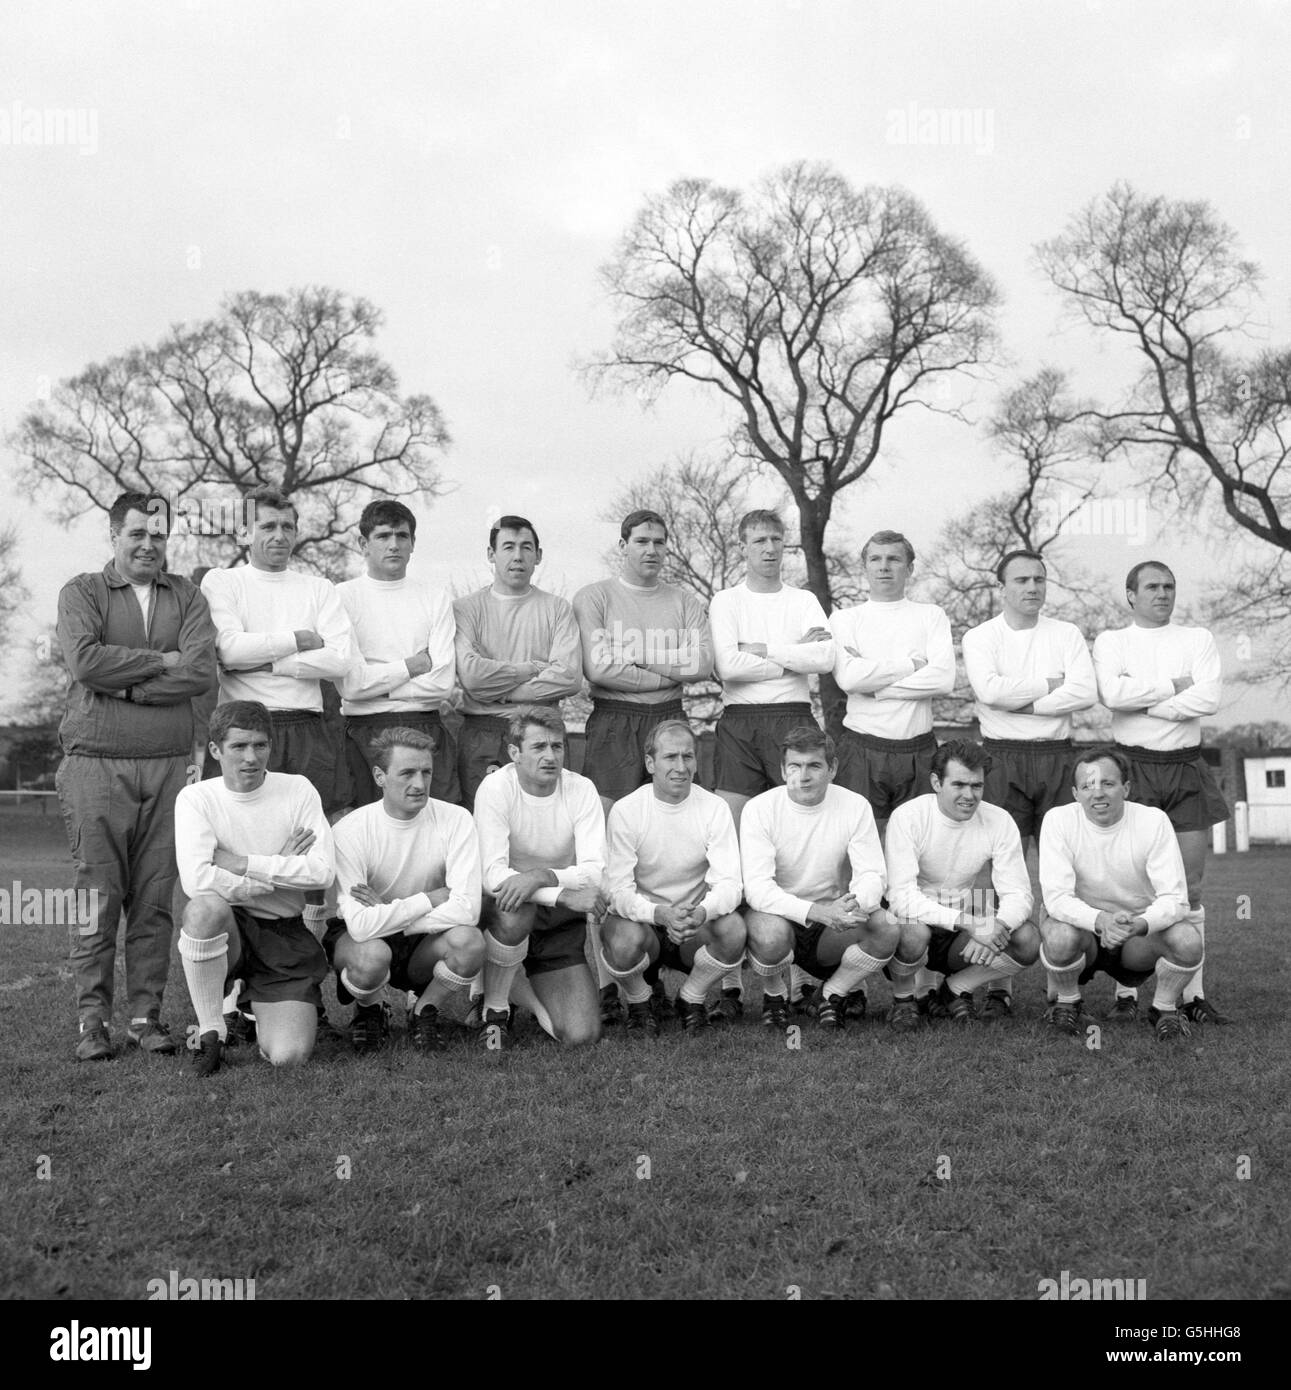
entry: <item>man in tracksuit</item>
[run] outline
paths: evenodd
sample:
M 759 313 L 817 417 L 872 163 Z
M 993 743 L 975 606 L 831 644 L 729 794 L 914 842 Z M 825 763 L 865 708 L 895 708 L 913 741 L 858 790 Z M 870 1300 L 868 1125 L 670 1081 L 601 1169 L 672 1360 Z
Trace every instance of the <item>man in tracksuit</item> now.
M 80 1029 L 76 1052 L 78 1061 L 105 1060 L 114 1055 L 110 1038 L 117 929 L 123 905 L 126 913 L 125 949 L 129 1020 L 126 1042 L 154 1055 L 173 1052 L 176 1047 L 160 1017 L 172 935 L 172 897 L 177 875 L 174 845 L 174 803 L 186 781 L 194 740 L 193 699 L 208 694 L 215 681 L 215 634 L 206 600 L 191 582 L 164 569 L 170 514 L 164 497 L 126 491 L 108 512 L 113 558 L 100 572 L 78 574 L 63 587 L 58 600 L 58 634 L 70 676 L 67 708 L 59 730 L 64 756 L 55 779 L 76 872 L 77 903 L 90 906 L 71 927 L 70 962 L 74 973 Z

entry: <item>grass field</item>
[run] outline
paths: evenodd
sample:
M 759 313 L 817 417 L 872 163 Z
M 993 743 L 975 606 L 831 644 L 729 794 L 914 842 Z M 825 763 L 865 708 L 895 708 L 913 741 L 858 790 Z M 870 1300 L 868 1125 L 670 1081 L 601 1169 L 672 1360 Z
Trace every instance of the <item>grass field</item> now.
M 345 1050 L 287 1074 L 247 1057 L 200 1084 L 183 1061 L 124 1056 L 104 1065 L 75 1065 L 71 984 L 61 927 L 6 926 L 3 980 L 4 1203 L 0 1217 L 0 1291 L 11 1297 L 145 1299 L 151 1278 L 254 1279 L 257 1300 L 351 1297 L 1033 1299 L 1045 1277 L 1145 1279 L 1149 1299 L 1290 1297 L 1287 928 L 1291 853 L 1263 850 L 1211 860 L 1207 887 L 1210 993 L 1241 1021 L 1169 1050 L 1145 1028 L 1103 1031 L 1099 1048 L 1048 1036 L 1039 1023 L 1042 977 L 1030 970 L 1017 987 L 1021 1019 L 1013 1028 L 893 1038 L 875 1021 L 823 1038 L 805 1021 L 799 1051 L 747 1021 L 728 1033 L 632 1043 L 615 1034 L 595 1049 L 569 1054 L 540 1039 L 500 1057 L 462 1046 L 426 1063 L 400 1046 L 360 1062 Z M 65 886 L 69 875 L 57 818 L 12 811 L 0 816 L 4 885 Z M 193 1019 L 176 959 L 166 1013 L 178 1033 Z M 1087 1000 L 1100 1013 L 1111 990 L 1100 978 Z M 1250 897 L 1250 921 L 1234 920 L 1242 895 Z

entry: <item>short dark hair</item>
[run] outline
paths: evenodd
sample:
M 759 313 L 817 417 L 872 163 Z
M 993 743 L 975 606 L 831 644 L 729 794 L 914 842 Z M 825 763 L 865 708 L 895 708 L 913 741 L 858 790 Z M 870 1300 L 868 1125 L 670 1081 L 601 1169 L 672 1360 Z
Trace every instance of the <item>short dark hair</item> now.
M 957 761 L 969 771 L 989 772 L 992 762 L 990 756 L 981 744 L 970 740 L 951 740 L 939 745 L 933 756 L 930 771 L 940 779 L 944 779 L 949 762 L 953 760 Z
M 998 583 L 1002 584 L 1005 582 L 1008 566 L 1014 560 L 1024 559 L 1038 561 L 1045 569 L 1047 577 L 1047 566 L 1042 555 L 1030 549 L 1020 548 L 1008 552 L 1002 557 L 995 571 L 995 577 Z
M 401 524 L 406 524 L 409 528 L 411 537 L 415 542 L 417 525 L 415 516 L 407 506 L 393 499 L 384 498 L 372 501 L 365 506 L 361 514 L 358 525 L 361 537 L 366 540 L 378 525 L 396 527 Z
M 654 524 L 660 526 L 664 531 L 665 540 L 668 540 L 668 527 L 666 521 L 658 512 L 648 509 L 636 509 L 628 514 L 621 523 L 620 532 L 621 540 L 627 541 L 636 527 L 647 524 Z
M 533 535 L 535 549 L 541 550 L 539 538 L 533 523 L 524 517 L 516 515 L 503 515 L 491 527 L 489 535 L 489 550 L 495 549 L 498 533 L 503 530 L 510 530 L 518 532 L 526 529 Z
M 127 515 L 132 511 L 139 511 L 149 518 L 149 531 L 159 534 L 151 519 L 159 515 L 164 517 L 164 535 L 169 536 L 171 529 L 170 504 L 164 496 L 156 492 L 125 491 L 118 496 L 108 511 L 110 535 L 115 536 L 124 526 Z
M 435 751 L 435 743 L 428 734 L 405 726 L 397 726 L 383 729 L 373 737 L 369 745 L 370 750 L 375 753 L 375 764 L 384 771 L 388 771 L 394 749 L 400 747 L 408 748 L 433 755 Z
M 763 526 L 776 530 L 783 536 L 786 530 L 783 520 L 776 511 L 767 509 L 756 509 L 748 512 L 740 520 L 738 531 L 740 542 L 746 540 L 748 532 L 755 527 Z
M 252 509 L 249 519 L 253 525 L 255 511 L 260 508 L 290 511 L 298 524 L 300 515 L 291 497 L 281 490 L 270 485 L 260 485 L 243 493 L 243 503 L 252 503 Z
M 1172 580 L 1177 580 L 1172 569 L 1163 562 L 1148 559 L 1133 566 L 1126 576 L 1125 586 L 1127 591 L 1137 593 L 1141 574 L 1144 570 L 1152 568 L 1158 569 L 1168 574 Z
M 664 734 L 674 732 L 685 732 L 691 739 L 693 744 L 697 745 L 697 740 L 693 728 L 685 719 L 669 719 L 656 724 L 650 731 L 644 745 L 644 752 L 646 756 L 653 757 L 657 750 L 659 742 Z
M 827 732 L 813 724 L 796 726 L 787 733 L 781 742 L 781 763 L 790 751 L 805 753 L 822 751 L 827 762 L 832 764 L 836 760 L 837 754 L 835 742 Z
M 230 730 L 234 727 L 267 734 L 273 741 L 273 729 L 271 717 L 268 710 L 262 703 L 255 701 L 232 701 L 217 705 L 208 722 L 208 739 L 218 747 L 222 746 Z
M 861 551 L 861 560 L 864 565 L 869 550 L 872 545 L 892 545 L 899 544 L 903 546 L 906 553 L 907 563 L 912 564 L 916 558 L 914 549 L 910 541 L 902 533 L 891 530 L 881 530 L 873 534 L 865 541 Z
M 1106 760 L 1113 762 L 1117 769 L 1122 782 L 1128 784 L 1131 779 L 1131 770 L 1129 760 L 1116 748 L 1104 745 L 1095 747 L 1086 752 L 1075 755 L 1072 766 L 1072 780 L 1075 785 L 1077 771 L 1080 766 Z
M 551 733 L 559 733 L 565 737 L 566 731 L 563 719 L 559 711 L 550 707 L 534 705 L 516 707 L 508 722 L 507 733 L 507 742 L 509 746 L 522 747 L 524 736 L 528 727 L 537 726 Z

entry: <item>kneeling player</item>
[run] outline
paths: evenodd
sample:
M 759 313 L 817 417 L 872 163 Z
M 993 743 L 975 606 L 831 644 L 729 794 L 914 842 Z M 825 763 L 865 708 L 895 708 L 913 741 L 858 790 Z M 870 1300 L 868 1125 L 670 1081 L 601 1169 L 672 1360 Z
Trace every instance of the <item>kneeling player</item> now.
M 678 1012 L 686 1032 L 707 1027 L 706 1000 L 709 989 L 743 959 L 746 926 L 736 910 L 741 896 L 739 849 L 731 812 L 724 799 L 693 785 L 697 762 L 695 738 L 687 722 L 668 719 L 650 731 L 645 746 L 645 768 L 652 781 L 616 802 L 609 813 L 607 882 L 611 909 L 601 928 L 603 961 L 628 1000 L 627 1027 L 656 1034 L 659 1026 L 644 973 L 655 962 L 688 974 L 678 996 Z
M 967 1025 L 974 1019 L 973 990 L 1014 975 L 1037 960 L 1040 938 L 1029 917 L 1033 901 L 1019 831 L 1009 812 L 982 801 L 989 760 L 980 745 L 970 742 L 949 742 L 939 747 L 932 761 L 931 792 L 895 808 L 887 826 L 886 855 L 891 913 L 901 924 L 900 944 L 888 968 L 895 994 L 888 1024 L 899 1031 L 916 1030 L 922 1022 L 914 997 L 914 981 L 922 965 L 946 975 L 939 998 L 950 1020 Z M 989 902 L 974 904 L 973 881 L 989 862 L 993 889 Z
M 838 765 L 834 740 L 812 724 L 790 730 L 782 746 L 781 769 L 784 785 L 753 798 L 745 806 L 740 830 L 750 965 L 764 982 L 763 1024 L 783 1030 L 790 1023 L 786 968 L 792 963 L 824 980 L 817 1015 L 817 1026 L 833 1031 L 843 1027 L 848 997 L 893 957 L 900 930 L 879 905 L 885 886 L 884 861 L 873 814 L 866 798 L 833 784 Z
M 431 734 L 396 726 L 376 733 L 368 743 L 382 800 L 354 811 L 334 826 L 340 915 L 329 923 L 324 943 L 337 975 L 337 999 L 356 1003 L 350 1038 L 357 1052 L 378 1048 L 388 1035 L 388 1013 L 379 997 L 386 984 L 419 994 L 409 1022 L 409 1042 L 421 1053 L 440 1049 L 438 1010 L 452 991 L 471 988 L 484 963 L 484 939 L 478 927 L 481 898 L 479 851 L 474 823 L 468 811 L 430 797 L 436 744 Z
M 1045 915 L 1041 925 L 1042 958 L 1056 1002 L 1049 1008 L 1049 1023 L 1058 1031 L 1078 1036 L 1082 1029 L 1080 987 L 1100 969 L 1122 984 L 1136 988 L 1155 973 L 1154 1013 L 1157 1039 L 1167 1043 L 1189 1034 L 1188 1024 L 1177 1008 L 1182 991 L 1203 961 L 1202 937 L 1194 925 L 1183 919 L 1190 910 L 1184 864 L 1171 823 L 1164 811 L 1126 800 L 1130 790 L 1128 761 L 1117 750 L 1096 750 L 1074 765 L 1074 805 L 1053 808 L 1045 817 L 1041 827 L 1039 868 Z
M 605 859 L 604 813 L 593 782 L 564 769 L 565 731 L 559 712 L 540 706 L 519 707 L 509 722 L 507 740 L 511 764 L 485 777 L 475 795 L 475 815 L 485 892 L 482 910 L 485 946 L 482 1041 L 492 1051 L 509 1045 L 512 986 L 523 965 L 538 1008 L 548 1014 L 553 1034 L 564 1044 L 592 1043 L 600 1037 L 599 995 L 586 961 L 587 917 L 601 918 L 606 904 L 601 888 Z
M 217 707 L 209 722 L 210 754 L 219 763 L 221 776 L 184 787 L 177 797 L 175 812 L 176 857 L 183 890 L 190 900 L 184 912 L 179 950 L 200 1033 L 194 1068 L 201 1077 L 219 1070 L 227 1033 L 222 1007 L 225 990 L 238 977 L 255 1016 L 260 1051 L 274 1065 L 304 1063 L 312 1052 L 327 965 L 323 950 L 302 919 L 306 891 L 328 888 L 334 876 L 332 835 L 317 792 L 305 776 L 267 771 L 272 745 L 272 725 L 267 708 L 255 701 L 232 701 Z

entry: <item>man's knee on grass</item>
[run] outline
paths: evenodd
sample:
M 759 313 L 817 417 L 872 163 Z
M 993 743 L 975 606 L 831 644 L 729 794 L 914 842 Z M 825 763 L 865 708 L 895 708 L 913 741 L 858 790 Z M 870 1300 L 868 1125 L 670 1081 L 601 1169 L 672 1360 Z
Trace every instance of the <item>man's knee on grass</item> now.
M 1068 967 L 1087 955 L 1095 946 L 1093 934 L 1047 916 L 1040 926 L 1040 936 L 1045 959 L 1049 965 L 1055 968 Z
M 609 965 L 613 970 L 624 971 L 633 969 L 639 962 L 643 954 L 649 954 L 649 945 L 655 945 L 656 955 L 658 950 L 653 930 L 644 924 L 609 915 L 603 921 L 600 928 L 602 950 Z
M 231 906 L 224 900 L 214 895 L 202 894 L 189 900 L 184 910 L 182 928 L 185 933 L 194 939 L 207 939 L 224 933 L 231 934 L 235 926 Z
M 751 956 L 760 962 L 768 965 L 778 963 L 792 952 L 794 940 L 792 923 L 782 917 L 750 909 L 745 916 L 747 939 L 747 948 Z
M 392 957 L 390 949 L 382 939 L 357 942 L 347 934 L 338 942 L 334 955 L 334 963 L 338 974 L 343 970 L 352 987 L 362 992 L 374 990 L 388 979 Z
M 311 1057 L 316 1039 L 317 1015 L 313 1005 L 295 1001 L 287 1001 L 275 1004 L 255 1003 L 253 1009 L 257 1024 L 257 1038 L 260 1053 L 275 1067 L 290 1067 L 303 1065 Z
M 1201 964 L 1204 952 L 1201 934 L 1193 924 L 1179 921 L 1161 933 L 1161 953 L 1172 964 L 1185 969 L 1191 969 Z
M 1004 953 L 1024 967 L 1030 967 L 1038 961 L 1040 946 L 1040 937 L 1036 926 L 1029 921 L 1022 924 L 1012 933 Z
M 485 944 L 483 934 L 478 927 L 457 926 L 450 929 L 441 936 L 443 949 L 440 957 L 450 971 L 459 976 L 470 977 L 476 974 L 483 968 L 485 960 Z
M 709 952 L 716 960 L 729 965 L 737 963 L 743 956 L 746 940 L 745 922 L 738 912 L 732 912 L 705 923 L 700 935 L 705 937 Z

